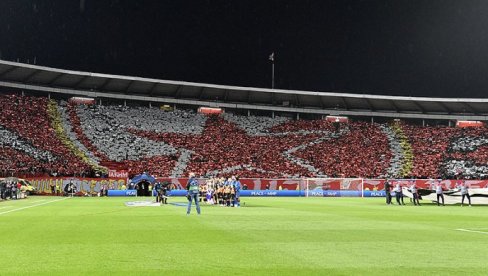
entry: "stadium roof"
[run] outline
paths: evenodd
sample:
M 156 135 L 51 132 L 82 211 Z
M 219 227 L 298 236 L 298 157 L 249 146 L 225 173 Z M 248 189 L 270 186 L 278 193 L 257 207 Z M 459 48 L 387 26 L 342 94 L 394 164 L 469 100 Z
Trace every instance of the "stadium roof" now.
M 0 60 L 0 87 L 5 87 L 33 91 L 77 95 L 98 98 L 111 98 L 165 103 L 242 109 L 280 111 L 285 112 L 361 116 L 374 116 L 399 118 L 439 119 L 488 120 L 488 99 L 409 97 L 390 96 L 328 92 L 322 92 L 291 90 L 269 89 L 208 84 L 154 79 L 66 70 Z

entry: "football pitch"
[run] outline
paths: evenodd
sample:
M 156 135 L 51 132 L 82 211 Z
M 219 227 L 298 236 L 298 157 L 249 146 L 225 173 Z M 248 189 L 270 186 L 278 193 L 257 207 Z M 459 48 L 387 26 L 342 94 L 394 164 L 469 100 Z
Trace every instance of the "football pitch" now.
M 0 202 L 0 274 L 89 275 L 95 274 L 118 275 L 295 275 L 390 275 L 394 274 L 411 275 L 453 274 L 466 275 L 486 275 L 488 270 L 488 206 L 460 207 L 459 205 L 440 207 L 431 204 L 398 206 L 387 206 L 381 198 L 242 198 L 243 208 L 229 208 L 202 205 L 202 215 L 197 217 L 194 206 L 190 216 L 186 216 L 185 198 L 170 198 L 172 204 L 159 207 L 129 207 L 124 204 L 129 201 L 149 201 L 153 198 L 81 198 L 31 197 L 26 200 Z

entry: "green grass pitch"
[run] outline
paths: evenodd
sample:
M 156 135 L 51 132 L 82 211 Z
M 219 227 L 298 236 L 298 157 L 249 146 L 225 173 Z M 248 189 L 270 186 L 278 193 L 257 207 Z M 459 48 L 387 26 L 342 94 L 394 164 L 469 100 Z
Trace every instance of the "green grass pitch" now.
M 386 206 L 382 198 L 243 198 L 243 208 L 229 208 L 202 205 L 202 216 L 197 216 L 194 207 L 190 216 L 186 216 L 186 207 L 171 205 L 159 207 L 125 207 L 125 201 L 153 200 L 149 198 L 77 198 L 31 197 L 26 200 L 0 202 L 0 275 L 22 274 L 67 275 L 103 274 L 108 275 L 365 275 L 435 275 L 439 274 L 484 275 L 488 274 L 488 206 L 461 207 L 457 206 L 438 207 L 432 204 L 399 206 Z M 170 202 L 185 202 L 185 198 L 171 198 Z M 465 229 L 473 232 L 460 231 L 455 229 Z

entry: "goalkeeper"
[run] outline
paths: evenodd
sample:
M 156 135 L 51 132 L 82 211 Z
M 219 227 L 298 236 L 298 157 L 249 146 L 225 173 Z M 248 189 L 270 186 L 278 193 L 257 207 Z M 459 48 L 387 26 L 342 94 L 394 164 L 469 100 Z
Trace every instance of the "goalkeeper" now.
M 188 181 L 186 188 L 188 192 L 187 197 L 188 198 L 188 202 L 187 215 L 189 215 L 191 210 L 192 200 L 196 201 L 195 202 L 196 208 L 198 215 L 200 215 L 199 194 L 199 185 L 198 181 L 195 177 L 195 173 L 190 173 L 190 178 Z

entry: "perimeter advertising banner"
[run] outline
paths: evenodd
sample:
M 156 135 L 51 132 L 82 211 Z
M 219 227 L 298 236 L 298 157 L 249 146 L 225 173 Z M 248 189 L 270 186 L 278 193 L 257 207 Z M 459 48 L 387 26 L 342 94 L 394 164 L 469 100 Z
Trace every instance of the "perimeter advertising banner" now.
M 95 194 L 99 192 L 102 186 L 106 187 L 107 189 L 118 190 L 122 189 L 122 187 L 127 185 L 127 178 L 87 178 L 65 177 L 36 177 L 34 178 L 26 178 L 36 190 L 39 193 L 51 193 L 51 185 L 59 186 L 62 192 L 67 184 L 71 182 L 76 186 L 78 192 L 85 194 Z
M 363 195 L 366 197 L 379 197 L 384 196 L 384 187 L 385 179 L 271 179 L 252 179 L 246 178 L 240 180 L 242 189 L 241 196 L 306 196 L 305 192 L 309 187 L 308 196 L 321 197 L 354 197 Z M 118 178 L 85 178 L 63 177 L 38 177 L 34 178 L 27 178 L 38 192 L 43 193 L 51 193 L 51 185 L 59 185 L 62 191 L 67 184 L 71 182 L 77 187 L 77 191 L 86 194 L 95 194 L 99 192 L 100 187 L 104 186 L 109 190 L 122 190 L 123 186 L 127 186 L 127 179 L 122 177 Z M 186 184 L 189 178 L 157 178 L 158 181 L 167 181 L 172 183 L 172 195 L 178 195 L 185 193 Z M 413 180 L 418 188 L 422 188 L 433 189 L 435 184 L 436 180 L 422 179 Z M 488 188 L 488 180 L 466 180 L 466 183 L 472 188 Z M 460 180 L 442 180 L 441 183 L 445 189 L 451 189 L 455 187 Z M 393 186 L 398 183 L 403 186 L 411 186 L 412 180 L 408 179 L 388 180 Z M 133 196 L 131 192 L 127 193 L 117 193 L 118 196 Z M 200 184 L 204 184 L 207 179 L 199 179 Z
M 304 184 L 305 183 L 303 179 L 267 179 L 245 178 L 240 178 L 241 186 L 246 186 L 248 190 L 266 190 L 264 189 L 273 190 L 279 190 L 281 186 L 281 190 L 299 190 L 303 187 L 305 187 Z M 173 184 L 174 189 L 185 189 L 189 178 L 159 178 L 156 180 L 162 182 L 167 181 Z M 207 179 L 198 179 L 201 184 L 205 183 Z
M 437 180 L 433 179 L 414 179 L 416 180 L 406 179 L 390 179 L 389 183 L 394 186 L 397 184 L 408 187 L 412 184 L 412 181 L 414 181 L 418 188 L 429 189 L 434 189 L 435 184 Z M 377 191 L 383 190 L 384 188 L 385 179 L 364 179 L 364 190 Z M 488 188 L 488 180 L 465 180 L 466 184 L 471 188 Z M 441 185 L 446 189 L 451 189 L 455 188 L 457 184 L 463 180 L 441 180 Z

